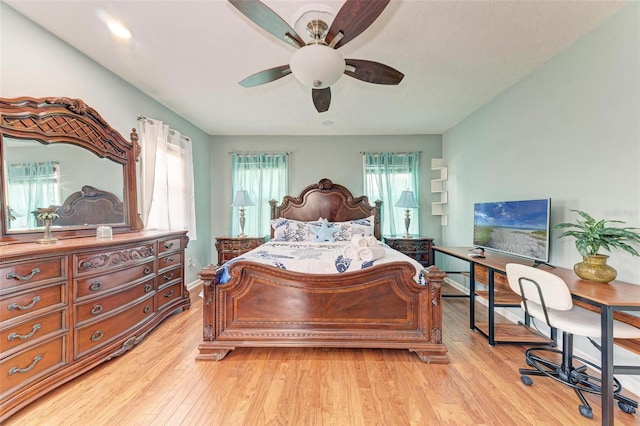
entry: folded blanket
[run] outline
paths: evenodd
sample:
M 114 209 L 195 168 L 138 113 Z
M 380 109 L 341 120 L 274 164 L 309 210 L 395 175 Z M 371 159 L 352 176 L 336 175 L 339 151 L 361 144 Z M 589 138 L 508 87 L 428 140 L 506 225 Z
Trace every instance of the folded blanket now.
M 356 246 L 352 244 L 346 244 L 343 249 L 342 254 L 344 258 L 352 259 L 356 258 L 358 249 L 359 247 Z
M 366 261 L 373 261 L 381 258 L 385 256 L 385 249 L 380 246 L 373 246 L 371 247 L 362 247 L 357 250 L 357 255 L 361 260 Z

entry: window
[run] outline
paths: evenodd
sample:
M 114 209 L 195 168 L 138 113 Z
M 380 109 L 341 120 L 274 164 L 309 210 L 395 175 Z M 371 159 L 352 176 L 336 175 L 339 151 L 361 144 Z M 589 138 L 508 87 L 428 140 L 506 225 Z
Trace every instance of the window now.
M 8 171 L 9 192 L 8 197 L 11 203 L 8 207 L 9 219 L 9 229 L 29 229 L 38 227 L 34 212 L 40 207 L 48 207 L 52 205 L 59 205 L 61 201 L 59 178 L 60 174 L 58 162 L 31 162 L 19 164 L 9 164 Z
M 245 224 L 244 231 L 246 235 L 257 236 L 270 235 L 270 207 L 268 202 L 275 198 L 279 203 L 288 192 L 288 184 L 287 153 L 247 153 L 233 152 L 232 157 L 232 198 L 229 205 L 233 202 L 233 198 L 238 190 L 247 190 L 255 206 L 245 207 Z M 239 209 L 231 206 L 230 235 L 236 236 L 240 234 Z
M 419 152 L 401 153 L 381 152 L 379 153 L 364 153 L 364 192 L 372 203 L 377 200 L 383 200 L 381 212 L 382 230 L 383 235 L 397 235 L 405 233 L 404 219 L 405 215 L 405 209 L 395 206 L 404 190 L 413 191 L 417 203 L 419 204 L 418 196 L 419 192 Z M 419 234 L 419 207 L 412 211 L 409 234 Z
M 180 230 L 187 230 L 189 238 L 193 241 L 197 239 L 195 215 L 195 204 L 192 151 L 191 140 L 175 130 L 171 129 L 160 121 L 144 118 L 140 126 L 142 154 L 141 179 L 142 218 L 147 229 Z

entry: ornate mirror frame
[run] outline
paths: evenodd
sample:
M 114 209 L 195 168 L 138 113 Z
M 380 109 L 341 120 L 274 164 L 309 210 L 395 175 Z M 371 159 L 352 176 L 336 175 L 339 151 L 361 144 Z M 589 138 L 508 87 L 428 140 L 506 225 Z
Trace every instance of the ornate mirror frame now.
M 101 158 L 106 158 L 121 165 L 123 170 L 123 193 L 124 219 L 123 224 L 113 224 L 113 233 L 121 233 L 141 230 L 143 225 L 138 213 L 137 203 L 136 166 L 140 152 L 136 130 L 132 129 L 130 141 L 126 140 L 121 134 L 110 126 L 96 111 L 81 100 L 61 97 L 43 98 L 20 97 L 11 99 L 0 97 L 0 176 L 2 183 L 0 187 L 0 243 L 32 241 L 41 237 L 42 230 L 8 231 L 7 226 L 8 213 L 7 208 L 5 151 L 4 136 L 17 139 L 36 140 L 44 144 L 68 143 L 86 149 Z M 96 225 L 52 228 L 52 233 L 58 238 L 96 235 Z

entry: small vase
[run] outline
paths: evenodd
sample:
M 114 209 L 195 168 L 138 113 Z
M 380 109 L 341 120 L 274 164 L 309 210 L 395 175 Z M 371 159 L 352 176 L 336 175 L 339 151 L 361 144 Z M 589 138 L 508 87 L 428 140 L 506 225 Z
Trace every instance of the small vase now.
M 38 208 L 38 213 L 41 214 L 43 213 L 46 214 L 42 220 L 44 227 L 44 234 L 43 238 L 37 239 L 36 242 L 42 244 L 53 243 L 57 241 L 57 238 L 53 237 L 51 233 L 51 226 L 57 215 L 55 214 L 56 210 L 55 208 Z
M 609 256 L 605 255 L 597 254 L 595 255 L 587 256 L 583 256 L 583 262 L 580 262 L 574 265 L 574 271 L 579 277 L 584 279 L 598 282 L 607 283 L 615 279 L 617 275 L 617 271 L 611 266 L 607 265 L 606 261 Z

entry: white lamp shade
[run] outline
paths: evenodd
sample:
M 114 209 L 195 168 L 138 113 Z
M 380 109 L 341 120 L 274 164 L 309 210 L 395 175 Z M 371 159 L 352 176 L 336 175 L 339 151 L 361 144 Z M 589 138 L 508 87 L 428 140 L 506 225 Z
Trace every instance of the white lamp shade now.
M 406 190 L 402 192 L 402 193 L 399 200 L 398 201 L 395 205 L 396 207 L 407 208 L 405 209 L 414 208 L 418 208 L 419 206 L 415 201 L 413 191 Z
M 236 207 L 255 206 L 254 202 L 251 199 L 247 190 L 238 190 L 236 193 L 232 206 Z
M 326 88 L 330 86 L 338 80 L 344 72 L 346 65 L 345 61 L 340 53 L 334 49 L 322 44 L 310 44 L 295 51 L 291 57 L 289 65 L 293 74 L 297 80 L 307 87 L 318 89 Z

